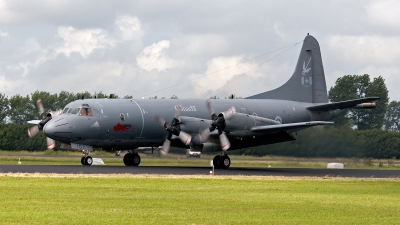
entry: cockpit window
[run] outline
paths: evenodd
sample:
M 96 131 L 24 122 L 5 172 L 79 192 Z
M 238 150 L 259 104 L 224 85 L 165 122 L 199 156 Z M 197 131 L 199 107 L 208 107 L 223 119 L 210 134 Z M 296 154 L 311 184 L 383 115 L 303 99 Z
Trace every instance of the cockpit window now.
M 69 108 L 65 108 L 62 113 L 62 114 L 66 114 L 68 112 Z
M 69 109 L 68 114 L 78 114 L 80 110 L 80 108 L 70 108 L 70 111 Z
M 87 107 L 82 107 L 80 112 L 79 116 L 93 116 L 91 108 Z
M 82 106 L 81 107 L 65 108 L 64 109 L 62 113 L 64 114 L 68 114 L 81 116 L 94 117 L 101 117 L 102 115 L 102 110 L 97 108 L 93 108 L 91 107 L 87 104 L 82 104 Z

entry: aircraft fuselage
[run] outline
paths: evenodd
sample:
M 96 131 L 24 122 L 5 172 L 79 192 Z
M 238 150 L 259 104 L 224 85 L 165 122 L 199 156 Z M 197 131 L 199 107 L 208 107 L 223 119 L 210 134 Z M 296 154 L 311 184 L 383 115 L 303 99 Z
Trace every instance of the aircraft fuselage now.
M 177 106 L 182 105 L 181 118 L 199 118 L 191 123 L 189 130 L 187 123 L 182 123 L 182 129 L 194 136 L 200 130 L 209 125 L 211 116 L 203 99 L 188 99 L 184 100 L 170 99 L 85 99 L 72 102 L 66 106 L 63 113 L 46 124 L 44 131 L 48 137 L 67 144 L 73 143 L 102 148 L 127 149 L 134 149 L 140 147 L 156 147 L 161 146 L 167 135 L 165 129 L 157 123 L 154 116 L 159 115 L 168 122 L 173 119 Z M 223 112 L 234 106 L 238 114 L 248 115 L 239 122 L 235 121 L 235 129 L 230 131 L 236 134 L 241 133 L 242 139 L 247 137 L 255 139 L 251 143 L 245 146 L 254 146 L 271 143 L 271 140 L 263 140 L 263 137 L 249 131 L 252 126 L 257 126 L 257 121 L 252 117 L 256 116 L 278 121 L 283 124 L 315 120 L 306 107 L 314 104 L 282 100 L 254 99 L 219 99 L 211 101 L 216 113 Z M 74 114 L 72 108 L 82 108 L 83 105 L 91 109 L 91 115 Z M 172 142 L 172 146 L 183 147 L 179 141 Z M 241 144 L 235 144 L 230 150 L 241 148 Z M 232 120 L 239 120 L 234 116 Z M 226 122 L 228 128 L 230 120 Z M 235 139 L 230 141 L 235 143 Z

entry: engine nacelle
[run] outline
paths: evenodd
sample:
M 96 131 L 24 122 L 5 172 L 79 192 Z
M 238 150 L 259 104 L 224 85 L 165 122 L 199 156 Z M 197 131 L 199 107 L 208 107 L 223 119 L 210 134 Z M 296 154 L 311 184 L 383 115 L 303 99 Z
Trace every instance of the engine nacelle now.
M 260 117 L 253 115 L 244 114 L 240 113 L 236 113 L 234 117 L 233 117 L 229 120 L 226 121 L 226 126 L 225 131 L 226 131 L 235 136 L 252 136 L 254 135 L 250 130 L 252 127 L 257 126 L 276 125 L 281 123 L 279 122 L 271 119 Z
M 221 146 L 219 142 L 217 143 L 210 141 L 208 141 L 204 143 L 199 145 L 196 145 L 192 143 L 190 146 L 190 149 L 193 151 L 199 151 L 204 153 L 205 152 L 213 152 L 222 151 Z

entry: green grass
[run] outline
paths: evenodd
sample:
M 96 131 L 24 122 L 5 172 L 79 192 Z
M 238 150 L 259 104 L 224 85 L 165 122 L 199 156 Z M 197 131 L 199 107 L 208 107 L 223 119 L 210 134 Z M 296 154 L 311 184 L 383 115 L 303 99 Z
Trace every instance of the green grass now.
M 202 177 L 140 176 L 120 175 L 101 177 L 85 175 L 46 177 L 35 177 L 35 175 L 21 174 L 12 177 L 3 174 L 0 178 L 0 224 L 7 224 L 272 224 L 398 224 L 400 216 L 400 180 L 356 179 L 300 179 L 225 177 Z

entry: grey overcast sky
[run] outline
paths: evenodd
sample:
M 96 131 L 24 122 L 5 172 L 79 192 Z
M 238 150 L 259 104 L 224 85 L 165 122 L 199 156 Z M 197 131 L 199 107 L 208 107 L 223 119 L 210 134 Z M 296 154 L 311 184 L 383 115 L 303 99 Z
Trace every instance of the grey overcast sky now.
M 372 77 L 383 76 L 389 89 L 390 100 L 400 100 L 400 1 L 337 0 L 333 1 L 308 0 L 288 1 L 239 1 L 155 1 L 151 0 L 119 1 L 96 0 L 76 1 L 0 0 L 0 92 L 9 96 L 17 94 L 26 95 L 38 90 L 57 94 L 62 90 L 76 93 L 84 91 L 110 93 L 116 93 L 120 96 L 131 95 L 137 98 L 155 96 L 168 98 L 175 94 L 180 98 L 208 98 L 212 94 L 222 98 L 232 94 L 245 97 L 275 88 L 283 84 L 293 73 L 301 45 L 292 46 L 297 42 L 302 41 L 308 32 L 320 42 L 328 90 L 338 77 L 348 74 L 368 74 Z M 179 83 L 183 84 L 169 88 Z

